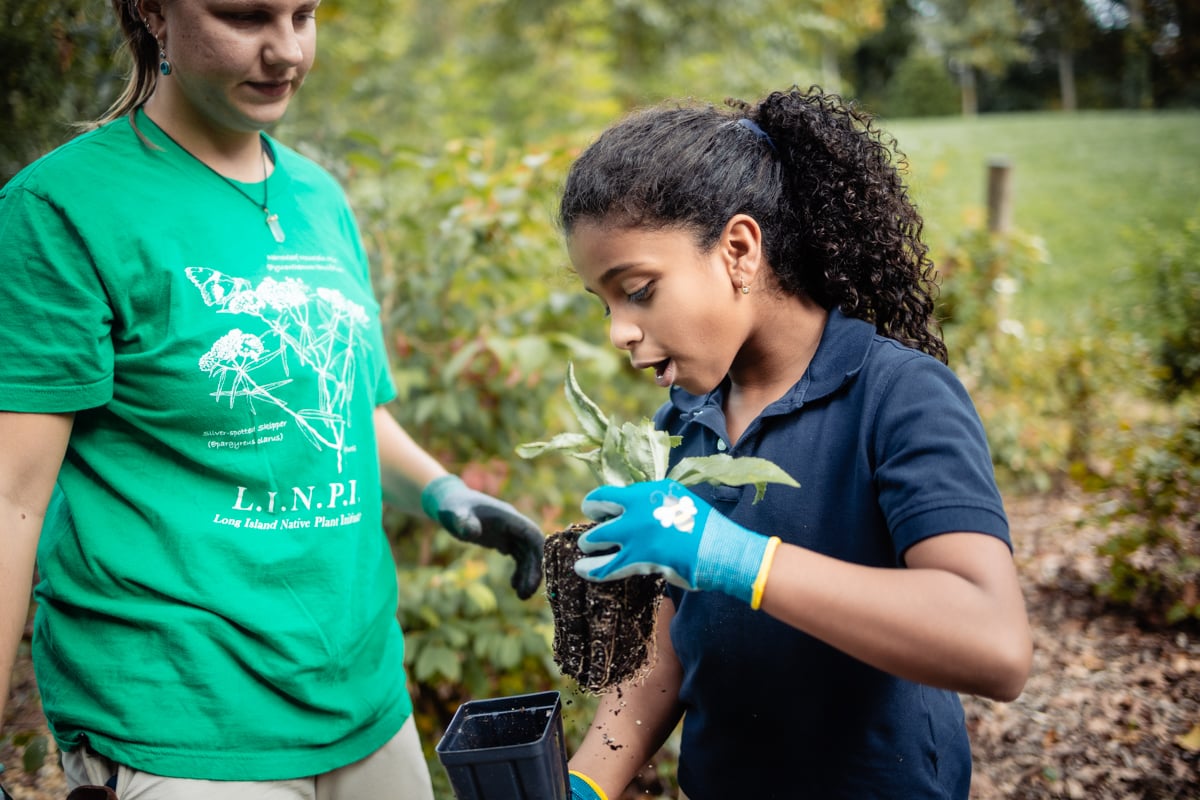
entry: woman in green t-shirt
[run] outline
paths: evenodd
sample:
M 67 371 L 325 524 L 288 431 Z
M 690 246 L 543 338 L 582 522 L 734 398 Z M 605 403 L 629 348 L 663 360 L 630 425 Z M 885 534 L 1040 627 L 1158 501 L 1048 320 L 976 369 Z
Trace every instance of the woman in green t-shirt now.
M 6 698 L 37 559 L 34 663 L 44 710 L 60 749 L 69 785 L 109 785 L 122 800 L 296 798 L 430 800 L 432 793 L 406 690 L 394 563 L 382 527 L 382 502 L 424 512 L 458 538 L 507 553 L 514 559 L 513 588 L 526 599 L 540 584 L 542 533 L 510 505 L 468 488 L 411 439 L 384 406 L 396 397 L 360 235 L 341 188 L 327 172 L 261 131 L 280 119 L 314 61 L 316 0 L 112 0 L 135 64 L 126 91 L 94 128 L 28 166 L 0 190 L 0 247 L 8 265 L 0 290 L 0 554 L 0 711 Z

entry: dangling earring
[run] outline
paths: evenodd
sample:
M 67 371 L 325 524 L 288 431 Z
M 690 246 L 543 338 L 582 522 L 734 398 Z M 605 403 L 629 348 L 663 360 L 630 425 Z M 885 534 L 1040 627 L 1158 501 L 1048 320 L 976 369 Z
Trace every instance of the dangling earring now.
M 741 294 L 745 295 L 750 293 L 750 288 L 746 283 L 743 277 L 741 284 Z
M 170 75 L 172 71 L 172 66 L 165 53 L 165 46 L 160 42 L 159 56 L 160 60 L 159 67 L 160 73 L 164 76 Z

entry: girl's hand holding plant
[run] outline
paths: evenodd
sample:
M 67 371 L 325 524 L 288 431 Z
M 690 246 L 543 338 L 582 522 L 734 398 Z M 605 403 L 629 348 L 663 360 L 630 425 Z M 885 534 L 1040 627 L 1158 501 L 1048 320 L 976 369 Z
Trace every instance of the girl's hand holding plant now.
M 749 531 L 713 509 L 711 505 L 674 480 L 667 479 L 624 486 L 602 486 L 588 494 L 581 505 L 584 514 L 601 523 L 580 537 L 579 548 L 589 556 L 578 560 L 574 570 L 583 578 L 596 581 L 615 580 L 638 574 L 660 574 L 669 582 L 684 589 L 719 591 L 749 603 L 753 609 L 758 609 L 778 539 Z

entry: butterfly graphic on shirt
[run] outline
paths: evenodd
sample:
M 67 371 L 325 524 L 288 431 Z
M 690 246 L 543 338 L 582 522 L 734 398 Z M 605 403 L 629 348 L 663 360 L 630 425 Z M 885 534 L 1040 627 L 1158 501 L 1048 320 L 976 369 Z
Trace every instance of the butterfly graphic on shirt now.
M 244 293 L 253 292 L 253 286 L 247 279 L 239 277 L 227 275 L 217 270 L 203 267 L 187 267 L 185 272 L 190 281 L 199 289 L 202 298 L 207 306 L 217 306 L 223 309 L 227 307 L 233 299 Z

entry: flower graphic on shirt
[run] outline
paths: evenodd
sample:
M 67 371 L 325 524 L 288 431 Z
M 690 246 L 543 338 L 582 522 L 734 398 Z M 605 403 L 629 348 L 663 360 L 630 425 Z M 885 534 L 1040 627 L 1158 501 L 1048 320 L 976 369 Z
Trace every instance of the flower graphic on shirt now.
M 260 338 L 254 335 L 245 333 L 238 329 L 234 329 L 219 339 L 201 360 L 201 368 L 210 371 L 220 363 L 233 363 L 242 364 L 259 360 L 265 348 Z
M 660 506 L 652 512 L 656 520 L 665 528 L 673 527 L 684 533 L 690 533 L 694 530 L 695 520 L 698 510 L 692 499 L 686 496 L 681 498 L 670 495 L 665 495 Z
M 186 277 L 197 287 L 206 305 L 224 314 L 233 314 L 257 320 L 262 327 L 257 334 L 235 327 L 219 338 L 199 360 L 198 367 L 218 382 L 212 397 L 233 407 L 242 398 L 257 415 L 256 403 L 267 403 L 285 412 L 317 450 L 329 448 L 336 452 L 340 472 L 345 444 L 345 409 L 352 396 L 355 371 L 355 351 L 359 336 L 371 321 L 364 307 L 333 288 L 314 288 L 298 278 L 264 278 L 256 287 L 247 280 L 207 268 L 188 267 Z M 315 377 L 315 394 L 310 405 L 296 409 L 278 394 L 278 389 L 293 383 L 292 370 L 298 368 L 308 369 Z

